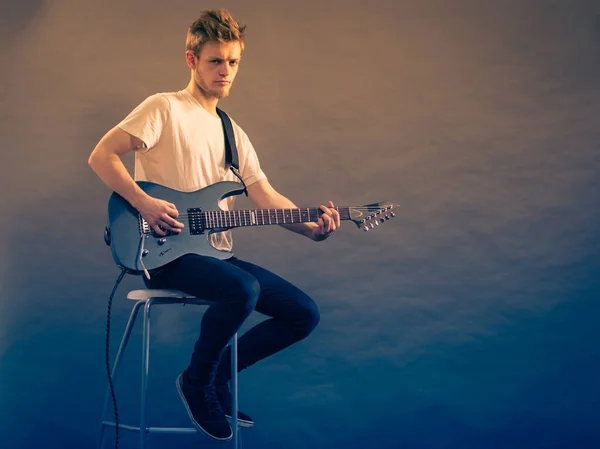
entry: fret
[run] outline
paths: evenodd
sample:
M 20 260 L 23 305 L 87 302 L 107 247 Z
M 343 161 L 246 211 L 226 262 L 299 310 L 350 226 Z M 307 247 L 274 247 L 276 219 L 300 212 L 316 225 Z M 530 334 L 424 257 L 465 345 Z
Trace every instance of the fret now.
M 204 222 L 204 227 L 213 229 L 249 226 L 280 224 L 313 222 L 317 222 L 322 213 L 319 208 L 310 208 L 271 209 L 262 209 L 242 210 L 238 209 L 230 210 L 223 210 L 219 209 L 210 211 L 206 211 L 197 216 L 197 219 Z M 339 212 L 341 220 L 346 220 L 350 219 L 350 208 L 345 207 L 343 208 L 334 208 Z
M 322 213 L 319 208 L 310 208 L 271 209 L 261 209 L 243 210 L 239 209 L 229 210 L 223 210 L 219 209 L 210 211 L 206 211 L 197 217 L 204 222 L 204 227 L 213 229 L 239 227 L 244 226 L 270 225 L 275 224 L 279 225 L 312 222 L 317 222 Z M 350 219 L 350 208 L 346 207 L 344 208 L 334 208 L 339 212 L 341 220 L 346 220 Z

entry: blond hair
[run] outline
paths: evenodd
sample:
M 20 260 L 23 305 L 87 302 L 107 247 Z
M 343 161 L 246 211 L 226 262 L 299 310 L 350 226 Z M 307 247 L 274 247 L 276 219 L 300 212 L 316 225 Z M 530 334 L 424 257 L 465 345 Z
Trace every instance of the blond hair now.
M 186 39 L 186 50 L 190 50 L 198 57 L 205 43 L 212 41 L 219 42 L 239 42 L 243 52 L 246 25 L 242 26 L 231 15 L 226 9 L 204 10 L 201 15 L 188 29 Z

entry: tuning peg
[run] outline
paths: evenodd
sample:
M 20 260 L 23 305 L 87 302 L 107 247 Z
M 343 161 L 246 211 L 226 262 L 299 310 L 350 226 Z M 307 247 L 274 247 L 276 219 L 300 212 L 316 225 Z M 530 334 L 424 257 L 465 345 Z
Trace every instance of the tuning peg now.
M 385 222 L 387 217 L 383 218 L 384 217 L 380 218 L 380 222 L 383 223 Z
M 367 225 L 366 224 L 363 228 L 364 231 L 367 232 L 369 231 L 369 229 Z
M 395 217 L 396 216 L 394 212 L 392 212 L 390 213 L 391 217 Z
M 371 229 L 375 228 L 374 227 L 374 225 L 372 222 L 369 224 Z

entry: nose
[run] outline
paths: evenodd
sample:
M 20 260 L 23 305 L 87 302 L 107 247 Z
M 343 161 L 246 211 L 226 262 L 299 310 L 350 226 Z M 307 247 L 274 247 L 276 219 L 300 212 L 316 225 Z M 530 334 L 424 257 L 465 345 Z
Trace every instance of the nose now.
M 224 62 L 221 66 L 219 72 L 221 76 L 225 77 L 229 76 L 232 70 L 228 62 Z

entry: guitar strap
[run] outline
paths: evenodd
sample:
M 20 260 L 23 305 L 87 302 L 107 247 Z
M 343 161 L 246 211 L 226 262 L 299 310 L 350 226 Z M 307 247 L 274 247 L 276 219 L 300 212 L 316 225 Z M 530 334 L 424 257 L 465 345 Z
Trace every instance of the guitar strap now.
M 236 177 L 238 177 L 244 186 L 244 191 L 247 197 L 248 193 L 244 182 L 239 171 L 239 161 L 236 143 L 235 140 L 232 123 L 229 117 L 225 112 L 218 108 L 216 110 L 221 119 L 225 137 L 225 168 L 230 168 Z

